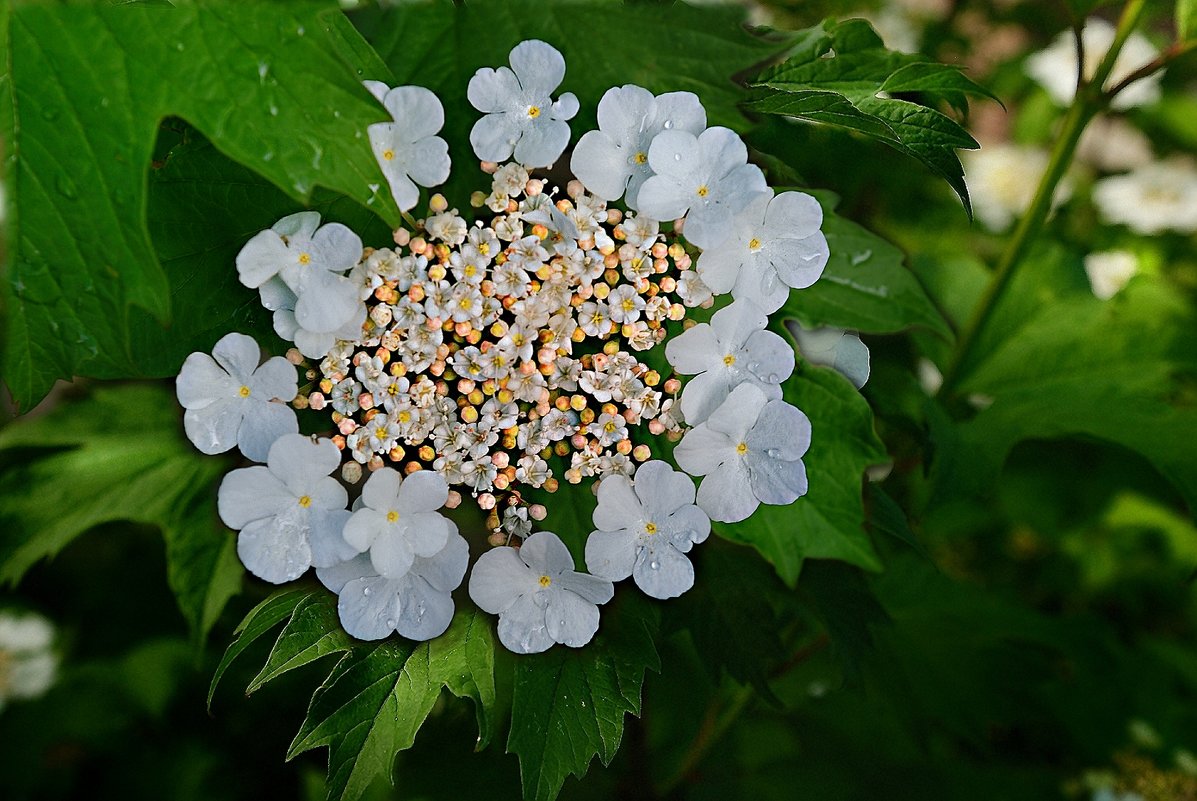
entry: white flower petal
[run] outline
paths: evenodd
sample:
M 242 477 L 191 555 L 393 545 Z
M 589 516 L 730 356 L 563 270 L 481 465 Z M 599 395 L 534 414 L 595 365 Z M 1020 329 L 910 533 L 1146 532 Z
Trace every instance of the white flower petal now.
M 450 520 L 450 534 L 442 550 L 431 557 L 416 557 L 408 574 L 417 574 L 426 580 L 433 588 L 446 593 L 451 592 L 460 586 L 466 572 L 469 560 L 469 547 L 465 539 L 458 534 L 456 527 Z
M 284 482 L 295 494 L 300 495 L 314 491 L 326 477 L 340 466 L 341 454 L 331 440 L 322 438 L 314 442 L 308 437 L 297 433 L 279 438 L 270 449 L 267 461 L 269 469 Z
M 238 386 L 249 384 L 252 375 L 258 367 L 261 360 L 261 350 L 254 338 L 234 332 L 226 335 L 217 342 L 213 350 L 213 356 L 217 363 L 226 370 Z
M 763 382 L 769 384 L 780 384 L 791 376 L 796 364 L 794 350 L 786 340 L 772 331 L 763 330 L 753 333 L 748 339 L 744 348 L 749 368 L 754 376 Z
M 447 180 L 451 171 L 451 162 L 446 141 L 439 137 L 428 137 L 413 144 L 409 150 L 406 162 L 411 179 L 421 186 L 429 187 L 438 186 Z
M 398 595 L 400 610 L 396 628 L 400 635 L 416 641 L 427 641 L 439 636 L 446 631 L 452 620 L 455 608 L 451 593 L 435 589 L 423 578 L 410 573 L 399 582 L 400 588 Z
M 788 505 L 807 492 L 808 487 L 806 471 L 802 460 L 786 461 L 755 454 L 750 454 L 746 457 L 753 494 L 763 503 L 775 505 Z
M 515 144 L 521 135 L 521 130 L 513 115 L 505 113 L 491 113 L 478 120 L 471 130 L 470 141 L 476 156 L 483 161 L 503 162 L 512 156 Z
M 640 501 L 633 489 L 631 481 L 622 475 L 614 475 L 603 479 L 599 485 L 597 494 L 598 502 L 593 515 L 593 524 L 600 530 L 613 531 L 637 524 L 641 518 L 642 509 Z
M 319 227 L 321 218 L 319 213 L 314 211 L 305 211 L 292 214 L 282 218 L 273 225 L 271 230 L 283 237 L 294 238 L 305 240 L 310 239 Z
M 249 288 L 257 288 L 276 275 L 284 265 L 290 263 L 291 257 L 286 245 L 278 234 L 272 230 L 264 230 L 255 235 L 246 243 L 238 254 L 235 261 L 240 281 Z
M 277 439 L 288 434 L 297 434 L 299 430 L 297 418 L 292 408 L 282 403 L 255 400 L 251 398 L 242 404 L 244 416 L 240 423 L 237 435 L 237 443 L 243 455 L 256 462 L 265 462 L 269 453 L 270 448 Z
M 549 44 L 539 40 L 525 40 L 517 45 L 509 54 L 509 62 L 523 90 L 530 95 L 539 96 L 550 96 L 561 83 L 564 78 L 566 67 L 564 58 L 560 52 Z
M 375 574 L 367 554 L 358 554 L 352 558 L 329 567 L 318 568 L 316 572 L 318 578 L 323 585 L 332 592 L 339 594 L 346 583 L 356 579 Z
M 682 470 L 693 476 L 702 476 L 711 473 L 733 453 L 736 445 L 727 434 L 711 429 L 708 424 L 704 423 L 689 430 L 675 448 L 673 455 L 675 461 Z
M 555 163 L 569 143 L 570 129 L 567 123 L 542 117 L 532 124 L 524 127 L 522 135 L 514 148 L 515 159 L 527 167 L 548 167 Z
M 723 354 L 719 354 L 720 343 L 711 325 L 705 323 L 701 323 L 669 339 L 666 344 L 666 357 L 671 366 L 678 372 L 685 375 L 694 375 L 712 368 L 712 362 L 717 363 Z
M 221 519 L 229 528 L 240 529 L 252 521 L 273 517 L 296 504 L 296 496 L 267 468 L 262 465 L 230 471 L 223 479 L 218 491 L 218 512 Z
M 321 271 L 312 275 L 298 294 L 295 312 L 296 319 L 301 327 L 313 332 L 335 332 L 355 317 L 362 304 L 359 298 L 357 288 L 347 278 Z
M 715 521 L 732 523 L 748 518 L 760 503 L 752 491 L 749 472 L 743 460 L 737 457 L 728 459 L 704 478 L 697 494 L 697 505 Z
M 628 163 L 629 157 L 605 132 L 599 130 L 586 132 L 576 144 L 571 159 L 571 171 L 581 181 L 588 191 L 607 201 L 618 200 L 625 192 L 632 170 Z
M 237 397 L 240 385 L 207 354 L 197 352 L 188 356 L 183 365 L 176 380 L 176 393 L 181 406 L 187 409 L 203 407 L 219 399 Z
M 600 615 L 597 606 L 578 595 L 568 591 L 550 592 L 550 600 L 544 612 L 548 635 L 556 642 L 575 648 L 585 645 L 592 639 L 598 628 Z
M 644 592 L 651 597 L 663 600 L 679 596 L 690 589 L 694 583 L 694 569 L 689 559 L 669 544 L 665 542 L 662 547 L 644 553 L 635 566 L 633 574 L 636 585 Z
M 400 612 L 399 596 L 393 588 L 394 582 L 375 576 L 351 581 L 344 585 L 339 595 L 338 611 L 341 624 L 350 635 L 363 640 L 379 640 L 389 635 L 397 623 Z
M 446 544 L 450 531 L 449 520 L 437 512 L 418 512 L 404 515 L 402 519 L 404 523 L 404 536 L 415 555 L 422 557 L 431 557 L 440 551 Z
M 252 521 L 240 530 L 237 542 L 237 553 L 244 566 L 254 575 L 268 582 L 279 584 L 296 579 L 308 570 L 311 564 L 311 551 L 305 528 L 296 524 L 292 515 L 285 514 Z
M 445 479 L 438 473 L 428 470 L 422 470 L 413 473 L 404 478 L 397 492 L 397 508 L 406 514 L 421 512 L 433 512 L 442 507 L 447 502 L 449 489 Z
M 534 592 L 538 587 L 538 575 L 526 565 L 515 548 L 502 546 L 483 553 L 474 565 L 469 582 L 469 595 L 476 605 L 484 611 L 493 614 L 500 614 L 523 595 Z
M 370 508 L 384 513 L 393 507 L 399 492 L 401 484 L 404 480 L 399 472 L 389 467 L 383 467 L 370 474 L 362 488 L 361 499 Z
M 237 445 L 238 435 L 246 409 L 247 404 L 239 397 L 219 399 L 200 408 L 186 409 L 184 416 L 184 429 L 188 438 L 200 452 L 211 455 L 226 452 Z
M 554 640 L 548 632 L 546 623 L 545 610 L 537 604 L 531 595 L 522 595 L 514 600 L 501 614 L 497 630 L 501 643 L 514 653 L 527 654 L 543 652 L 553 645 Z M 471 589 L 474 582 L 471 578 Z M 475 566 L 475 576 L 478 570 Z
M 741 348 L 751 335 L 764 329 L 768 322 L 768 317 L 756 304 L 749 300 L 738 300 L 721 309 L 712 316 L 710 326 L 724 349 Z
M 371 563 L 380 575 L 393 579 L 398 579 L 405 575 L 411 567 L 414 557 L 410 543 L 395 526 L 385 526 L 374 540 L 370 547 Z M 359 514 L 361 510 L 353 514 Z
M 418 86 L 399 86 L 388 91 L 384 98 L 383 103 L 395 121 L 396 133 L 403 142 L 411 144 L 427 137 L 432 137 L 440 131 L 444 123 L 444 110 L 439 98 L 429 89 Z
M 533 570 L 551 576 L 566 571 L 573 571 L 575 567 L 573 558 L 567 547 L 555 533 L 547 531 L 540 531 L 527 538 L 519 549 L 519 555 L 526 565 Z
M 696 488 L 691 479 L 683 473 L 675 471 L 667 462 L 660 460 L 652 460 L 640 465 L 635 474 L 635 490 L 645 509 L 654 520 L 659 516 L 669 514 L 681 507 L 694 504 Z
M 519 97 L 522 93 L 519 81 L 513 72 L 507 67 L 500 67 L 496 69 L 486 68 L 479 68 L 469 82 L 467 89 L 467 96 L 470 103 L 477 110 L 488 114 L 508 111 L 511 107 L 511 98 Z
M 639 547 L 638 535 L 629 527 L 615 530 L 593 530 L 586 541 L 585 558 L 587 568 L 593 575 L 614 581 L 622 580 L 631 575 Z
M 733 386 L 731 373 L 720 365 L 719 368 L 702 373 L 688 380 L 683 389 L 680 399 L 681 409 L 686 420 L 691 426 L 705 422 L 720 405 L 727 399 Z
M 351 513 L 346 509 L 312 508 L 309 513 L 309 542 L 312 554 L 311 559 L 312 565 L 318 568 L 333 566 L 353 558 L 358 551 L 344 539 L 343 532 Z
M 358 553 L 367 552 L 373 543 L 386 529 L 388 525 L 384 512 L 370 508 L 358 508 L 353 511 L 351 516 L 344 526 L 343 537 Z
M 289 402 L 296 397 L 298 388 L 298 373 L 296 367 L 284 358 L 277 356 L 269 359 L 254 372 L 248 383 L 252 397 L 265 401 L 274 400 Z

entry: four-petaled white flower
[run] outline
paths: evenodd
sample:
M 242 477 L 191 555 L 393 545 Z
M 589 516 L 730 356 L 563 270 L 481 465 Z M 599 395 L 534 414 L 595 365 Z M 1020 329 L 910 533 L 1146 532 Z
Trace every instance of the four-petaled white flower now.
M 710 518 L 695 503 L 695 486 L 689 477 L 673 470 L 666 462 L 653 460 L 638 467 L 633 481 L 622 475 L 611 476 L 602 480 L 598 490 L 598 504 L 593 514 L 595 529 L 588 537 L 585 552 L 587 567 L 593 575 L 617 581 L 632 576 L 639 588 L 651 597 L 662 599 L 675 597 L 687 591 L 694 584 L 694 569 L 686 555 L 694 544 L 703 542 L 710 534 Z
M 399 208 L 405 211 L 414 207 L 419 199 L 418 186 L 435 187 L 448 179 L 451 168 L 447 142 L 437 135 L 444 123 L 443 106 L 434 93 L 424 87 L 412 86 L 390 87 L 379 81 L 364 81 L 365 87 L 391 112 L 394 122 L 371 124 L 367 129 L 372 148 Z
M 474 126 L 469 137 L 478 158 L 484 161 L 502 162 L 512 157 L 527 167 L 546 167 L 552 165 L 568 145 L 570 133 L 568 122 L 577 112 L 580 104 L 572 93 L 563 93 L 556 102 L 550 98 L 565 76 L 565 61 L 559 51 L 540 40 L 527 40 L 516 46 L 509 55 L 510 67 L 480 68 L 467 85 L 470 104 L 485 114 Z
M 218 454 L 237 446 L 246 457 L 259 462 L 265 461 L 271 446 L 281 436 L 299 432 L 295 412 L 286 404 L 295 398 L 298 388 L 296 367 L 281 357 L 272 357 L 261 364 L 261 351 L 255 339 L 240 333 L 229 333 L 217 342 L 211 355 L 193 352 L 185 361 L 176 380 L 177 397 L 184 410 L 184 428 L 189 439 L 204 454 Z
M 415 557 L 431 557 L 443 548 L 450 531 L 449 521 L 437 512 L 448 499 L 448 486 L 443 477 L 436 472 L 420 470 L 404 478 L 392 468 L 384 467 L 372 473 L 362 489 L 362 506 L 354 511 L 344 530 L 344 539 L 358 552 L 368 552 L 375 571 L 387 579 L 399 579 L 409 570 Z
M 640 186 L 654 173 L 648 162 L 648 152 L 654 136 L 665 130 L 685 131 L 697 135 L 706 127 L 706 113 L 697 96 L 689 92 L 673 92 L 655 96 L 646 89 L 632 84 L 621 87 L 613 87 L 604 94 L 597 107 L 598 130 L 586 132 L 576 144 L 571 159 L 571 170 L 589 191 L 608 202 L 623 197 L 629 208 L 636 209 Z
M 694 375 L 685 385 L 680 402 L 684 417 L 692 426 L 705 421 L 739 383 L 755 383 L 769 399 L 781 397 L 780 383 L 792 374 L 795 363 L 793 350 L 782 337 L 765 329 L 769 317 L 751 300 L 738 300 L 714 314 L 709 324 L 698 324 L 670 340 L 666 346 L 666 357 L 679 374 Z
M 696 262 L 696 271 L 716 295 L 730 292 L 738 299 L 751 299 L 768 314 L 783 306 L 791 288 L 803 289 L 810 286 L 820 277 L 829 257 L 828 243 L 821 232 L 822 210 L 815 198 L 800 192 L 786 192 L 774 197 L 771 191 L 756 195 L 732 223 L 732 232 L 723 243 L 704 250 Z M 691 233 L 688 219 L 686 233 Z
M 786 326 L 794 337 L 803 358 L 816 365 L 831 367 L 849 379 L 857 389 L 862 388 L 870 376 L 870 354 L 868 348 L 856 333 L 832 327 L 804 328 L 795 321 L 789 321 Z
M 226 475 L 218 491 L 218 509 L 221 519 L 231 528 L 239 530 L 237 552 L 244 565 L 255 576 L 276 584 L 299 578 L 311 566 L 331 566 L 352 557 L 356 552 L 341 535 L 349 516 L 347 491 L 330 474 L 341 465 L 341 453 L 329 439 L 314 440 L 299 434 L 289 434 L 278 439 L 270 449 L 266 465 L 235 470 Z
M 430 640 L 445 632 L 452 619 L 455 608 L 451 593 L 461 584 L 468 566 L 469 550 L 466 540 L 458 534 L 455 524 L 449 521 L 450 532 L 444 546 L 431 556 L 415 558 L 407 572 L 401 578 L 391 579 L 378 575 L 368 554 L 363 554 L 331 567 L 317 569 L 317 576 L 326 587 L 339 595 L 338 612 L 343 627 L 350 635 L 362 640 L 379 640 L 396 630 L 401 636 L 420 641 Z
M 748 383 L 738 386 L 708 420 L 687 432 L 674 451 L 674 458 L 680 468 L 694 476 L 705 476 L 697 494 L 697 505 L 714 520 L 731 523 L 743 520 L 750 516 L 760 503 L 782 505 L 791 503 L 807 491 L 807 477 L 802 458 L 811 442 L 811 425 L 805 414 L 781 400 L 770 400 L 759 387 Z
M 744 209 L 756 194 L 767 190 L 764 175 L 758 167 L 747 163 L 747 148 L 738 135 L 725 127 L 711 127 L 697 136 L 686 131 L 664 130 L 654 138 L 648 152 L 648 163 L 655 174 L 644 181 L 638 194 L 638 211 L 654 219 L 669 220 L 685 216 L 685 237 L 702 249 L 717 247 L 731 235 L 733 217 Z
M 241 282 L 251 288 L 261 288 L 277 275 L 295 297 L 292 307 L 299 327 L 314 332 L 326 333 L 340 330 L 359 313 L 361 305 L 357 288 L 343 275 L 358 263 L 363 253 L 361 238 L 344 225 L 335 222 L 320 226 L 320 215 L 315 212 L 301 212 L 281 219 L 272 228 L 260 232 L 248 241 L 235 259 Z M 274 283 L 269 291 L 279 293 L 281 288 Z
M 472 571 L 469 584 L 469 594 L 476 604 L 486 612 L 499 615 L 498 633 L 500 640 L 509 650 L 524 654 L 544 651 L 556 643 L 579 648 L 591 640 L 598 628 L 599 612 L 597 605 L 605 603 L 613 597 L 613 585 L 607 580 L 575 571 L 573 557 L 558 536 L 544 530 L 527 538 L 519 548 L 505 546 L 492 549 L 479 558 Z

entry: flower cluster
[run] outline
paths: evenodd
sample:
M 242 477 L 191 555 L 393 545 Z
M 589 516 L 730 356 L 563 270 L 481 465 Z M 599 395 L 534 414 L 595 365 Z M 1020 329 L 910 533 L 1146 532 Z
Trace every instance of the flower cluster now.
M 761 503 L 789 504 L 805 492 L 810 423 L 782 398 L 782 383 L 794 372 L 794 348 L 766 326 L 793 289 L 812 285 L 828 260 L 819 204 L 800 192 L 773 193 L 734 131 L 708 126 L 699 98 L 683 91 L 658 96 L 632 85 L 609 89 L 598 106 L 599 128 L 580 137 L 563 190 L 535 170 L 553 167 L 568 147 L 577 98 L 556 92 L 565 75 L 564 58 L 545 42 L 527 41 L 512 50 L 509 67 L 478 70 L 467 96 L 481 115 L 469 138 L 490 186 L 470 199 L 479 218 L 470 220 L 438 194 L 383 247 L 366 247 L 354 232 L 311 211 L 290 215 L 248 241 L 236 260 L 239 277 L 274 315 L 275 332 L 296 347 L 263 363 L 254 340 L 235 333 L 186 361 L 177 383 L 188 435 L 207 454 L 238 447 L 255 465 L 230 472 L 219 489 L 219 514 L 238 534 L 238 553 L 250 572 L 270 582 L 290 581 L 314 566 L 321 581 L 339 595 L 341 624 L 355 637 L 428 639 L 443 633 L 454 613 L 453 595 L 469 568 L 468 519 L 453 512 L 469 497 L 485 515 L 491 547 L 470 570 L 469 595 L 481 609 L 499 616 L 499 638 L 520 654 L 589 642 L 615 582 L 629 577 L 652 598 L 674 598 L 694 585 L 694 570 L 686 554 L 709 536 L 712 521 L 739 522 Z M 440 101 L 427 89 L 366 83 L 394 120 L 370 126 L 369 139 L 398 206 L 406 212 L 418 205 L 419 187 L 443 183 L 450 169 Z M 559 491 L 562 482 L 592 482 L 598 497 L 582 573 L 556 533 L 532 530 L 548 513 L 532 496 Z M 318 437 L 300 435 L 296 410 L 307 416 Z M 674 441 L 677 470 L 658 456 Z

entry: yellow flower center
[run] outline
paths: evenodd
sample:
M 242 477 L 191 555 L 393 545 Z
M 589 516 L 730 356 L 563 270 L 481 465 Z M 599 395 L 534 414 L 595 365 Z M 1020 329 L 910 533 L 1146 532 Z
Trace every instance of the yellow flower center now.
M 395 155 L 394 151 L 388 148 L 382 152 L 382 158 L 387 161 L 390 161 L 394 159 Z
M 397 415 L 399 422 L 406 424 L 411 420 L 411 412 L 404 410 Z
M 548 588 L 552 583 L 552 579 L 547 575 L 541 575 L 538 581 L 540 588 Z
M 705 185 L 701 185 L 697 190 L 697 195 L 700 197 L 707 197 L 709 193 L 709 188 Z
M 463 270 L 463 274 L 467 277 L 472 277 L 477 274 L 477 269 L 475 265 L 471 264 L 467 264 Z
M 612 420 L 604 424 L 603 429 L 606 433 L 610 434 L 615 432 L 618 427 L 616 423 Z
M 537 106 L 533 105 L 528 108 L 527 113 L 529 117 L 534 119 L 540 116 L 542 110 Z
M 647 162 L 647 154 L 644 152 L 639 152 L 635 154 L 634 159 L 635 163 L 642 165 Z
M 243 398 L 248 398 L 251 394 L 251 390 L 248 386 L 242 385 L 238 392 L 239 396 Z
M 398 521 L 399 516 L 398 511 L 392 510 L 387 513 L 386 518 L 389 523 L 394 523 Z
M 655 523 L 651 522 L 645 523 L 645 533 L 649 535 L 653 535 L 657 532 L 658 528 Z
M 748 247 L 750 251 L 754 252 L 760 249 L 762 243 L 758 238 L 753 237 L 748 244 Z
M 483 255 L 489 255 L 490 251 L 490 245 L 484 242 L 478 246 L 478 251 Z
M 312 258 L 310 254 L 306 252 L 302 252 L 298 257 L 298 262 L 302 265 L 307 265 L 311 263 Z
M 740 442 L 736 447 L 736 452 L 742 456 L 748 451 L 748 447 L 746 442 Z
M 725 365 L 730 367 L 736 363 L 736 358 L 733 354 L 728 354 L 723 358 L 723 362 Z
M 306 495 L 302 495 L 298 500 L 298 505 L 304 508 L 309 508 L 312 502 L 311 496 Z

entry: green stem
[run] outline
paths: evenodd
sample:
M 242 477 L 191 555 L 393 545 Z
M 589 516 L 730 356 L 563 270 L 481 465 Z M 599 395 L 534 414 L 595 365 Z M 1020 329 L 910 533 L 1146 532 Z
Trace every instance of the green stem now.
M 1145 9 L 1146 0 L 1130 0 L 1123 10 L 1113 42 L 1089 81 L 1082 82 L 1055 141 L 1048 165 L 1029 207 L 1019 221 L 986 289 L 969 320 L 960 333 L 952 358 L 945 371 L 940 397 L 948 398 L 955 391 L 979 338 L 1020 264 L 1043 229 L 1050 214 L 1056 189 L 1070 166 L 1082 133 L 1092 118 L 1108 101 L 1109 95 L 1103 94 L 1102 89 L 1126 40 L 1137 25 Z

